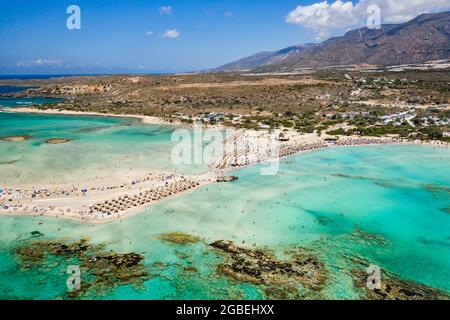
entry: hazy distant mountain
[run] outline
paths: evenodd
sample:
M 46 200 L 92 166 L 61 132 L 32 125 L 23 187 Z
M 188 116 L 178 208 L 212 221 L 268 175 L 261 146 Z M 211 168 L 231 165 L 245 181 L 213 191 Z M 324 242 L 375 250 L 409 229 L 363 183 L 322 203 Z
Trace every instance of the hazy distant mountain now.
M 299 45 L 282 49 L 278 51 L 272 52 L 264 52 L 258 53 L 253 55 L 239 60 L 225 65 L 217 69 L 220 70 L 229 71 L 242 70 L 249 70 L 261 67 L 274 65 L 282 63 L 284 59 L 298 53 L 302 52 L 306 49 L 312 45 Z
M 372 30 L 365 28 L 349 31 L 343 36 L 329 39 L 319 44 L 312 44 L 288 47 L 279 51 L 259 53 L 225 65 L 215 70 L 222 71 L 251 70 L 258 71 L 275 71 L 341 65 L 361 64 L 392 65 L 420 63 L 432 60 L 450 59 L 450 12 L 430 14 L 423 14 L 408 22 L 395 25 L 383 25 L 380 30 Z

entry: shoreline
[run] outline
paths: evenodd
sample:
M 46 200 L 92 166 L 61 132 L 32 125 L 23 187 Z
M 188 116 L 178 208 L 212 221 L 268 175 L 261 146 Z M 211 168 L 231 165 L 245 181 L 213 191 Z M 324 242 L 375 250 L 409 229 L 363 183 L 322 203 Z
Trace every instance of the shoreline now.
M 100 217 L 96 216 L 94 217 L 81 215 L 75 212 L 63 213 L 59 213 L 55 211 L 56 208 L 52 210 L 39 213 L 30 211 L 21 211 L 18 209 L 6 212 L 0 208 L 0 216 L 9 216 L 32 217 L 37 219 L 40 217 L 48 217 L 58 219 L 65 219 L 79 222 L 87 224 L 99 224 L 108 223 L 116 221 L 120 221 L 125 218 L 141 213 L 146 209 L 158 204 L 164 200 L 182 195 L 204 186 L 217 183 L 217 176 L 212 170 L 210 172 L 203 174 L 201 178 L 196 181 L 197 183 L 194 187 L 174 193 L 141 205 L 135 206 L 115 214 Z M 303 150 L 293 153 L 280 156 L 280 159 L 287 158 L 299 155 L 322 150 L 346 147 L 353 147 L 397 145 L 425 145 L 424 144 L 420 144 L 396 142 L 388 143 L 379 141 L 382 143 L 372 143 L 344 145 L 333 145 L 323 146 L 319 148 L 312 148 L 307 150 Z M 266 164 L 270 159 L 269 160 L 232 167 L 231 166 L 221 170 L 222 175 L 229 174 L 245 168 L 260 164 Z M 450 146 L 444 146 L 431 144 L 426 144 L 426 147 L 427 146 L 448 148 Z M 113 194 L 116 198 L 119 194 L 115 193 Z
M 324 137 L 319 137 L 314 134 L 295 136 L 291 141 L 280 144 L 277 156 L 262 156 L 258 153 L 256 158 L 249 160 L 249 154 L 242 152 L 250 139 L 256 137 L 267 139 L 266 133 L 247 131 L 234 130 L 235 134 L 227 139 L 231 139 L 233 144 L 241 147 L 241 154 L 226 151 L 215 162 L 206 173 L 195 175 L 186 175 L 169 172 L 160 173 L 148 172 L 143 177 L 133 178 L 132 183 L 123 183 L 118 187 L 117 177 L 112 180 L 117 183 L 114 187 L 102 185 L 96 181 L 91 188 L 83 192 L 81 185 L 72 187 L 72 191 L 67 191 L 67 186 L 53 186 L 49 188 L 35 188 L 23 190 L 17 186 L 6 188 L 4 193 L 0 193 L 0 200 L 10 198 L 0 208 L 0 215 L 9 216 L 47 217 L 67 219 L 92 224 L 108 223 L 114 221 L 119 221 L 125 218 L 141 212 L 165 199 L 175 197 L 206 185 L 216 183 L 219 176 L 223 176 L 243 168 L 259 164 L 267 164 L 271 161 L 314 151 L 339 147 L 353 147 L 383 145 L 425 145 L 442 148 L 449 148 L 449 143 L 435 143 L 419 141 L 407 141 L 395 138 L 387 138 L 347 136 L 331 142 Z M 167 121 L 157 117 L 134 115 L 103 114 L 92 112 L 87 112 L 52 110 L 41 110 L 33 108 L 13 108 L 12 112 L 51 114 L 133 118 L 141 119 L 142 123 L 147 124 L 167 125 Z
M 171 122 L 160 117 L 152 116 L 139 115 L 125 114 L 114 114 L 110 113 L 88 112 L 80 111 L 64 110 L 60 110 L 50 109 L 42 110 L 37 108 L 25 107 L 16 107 L 14 108 L 3 109 L 3 112 L 17 113 L 34 114 L 64 115 L 81 116 L 109 117 L 122 118 L 131 118 L 140 120 L 142 124 L 157 125 L 186 126 L 187 125 L 179 121 Z

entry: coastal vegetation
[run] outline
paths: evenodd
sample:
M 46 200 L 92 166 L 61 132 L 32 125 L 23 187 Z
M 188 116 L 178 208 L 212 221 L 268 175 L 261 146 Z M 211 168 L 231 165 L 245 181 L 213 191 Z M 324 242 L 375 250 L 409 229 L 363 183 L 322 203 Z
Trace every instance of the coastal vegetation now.
M 248 75 L 237 73 L 210 73 L 185 75 L 134 76 L 76 77 L 20 81 L 21 85 L 34 86 L 26 91 L 15 93 L 14 96 L 45 96 L 66 99 L 62 102 L 35 106 L 43 110 L 49 109 L 118 114 L 133 114 L 162 117 L 169 122 L 190 125 L 200 122 L 206 125 L 218 125 L 249 130 L 263 130 L 288 129 L 307 134 L 314 132 L 318 134 L 377 136 L 392 135 L 411 139 L 448 141 L 450 93 L 449 89 L 450 77 L 448 72 L 438 70 L 365 73 L 355 71 L 321 70 L 310 74 L 270 75 Z

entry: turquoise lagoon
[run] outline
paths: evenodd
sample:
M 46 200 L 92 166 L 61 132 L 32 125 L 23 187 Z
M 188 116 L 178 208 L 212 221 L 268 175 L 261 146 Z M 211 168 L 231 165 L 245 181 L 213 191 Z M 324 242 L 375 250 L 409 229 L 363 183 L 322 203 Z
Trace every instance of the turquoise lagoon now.
M 50 183 L 77 182 L 96 177 L 100 178 L 109 177 L 119 171 L 124 172 L 134 170 L 178 171 L 188 173 L 203 172 L 207 166 L 175 166 L 170 159 L 171 148 L 178 142 L 171 140 L 172 134 L 178 127 L 172 126 L 142 125 L 139 120 L 133 118 L 57 115 L 39 114 L 27 114 L 8 112 L 0 112 L 0 137 L 23 135 L 29 135 L 31 139 L 17 143 L 0 140 L 0 188 L 2 183 L 13 185 L 18 182 L 46 184 Z M 58 145 L 52 145 L 45 143 L 48 138 L 67 138 L 73 140 L 67 143 Z
M 0 108 L 4 108 L 25 107 L 35 105 L 55 103 L 63 101 L 62 99 L 56 98 L 31 97 L 30 98 L 20 97 L 19 98 L 15 97 L 10 97 L 0 96 Z M 34 87 L 6 85 L 0 85 L 0 94 L 11 94 L 23 91 Z
M 89 237 L 92 243 L 105 243 L 108 250 L 121 253 L 134 252 L 145 256 L 143 263 L 152 276 L 137 288 L 130 285 L 122 285 L 97 292 L 88 292 L 82 297 L 89 299 L 217 299 L 226 298 L 259 299 L 265 297 L 261 286 L 233 281 L 216 273 L 216 267 L 223 259 L 208 244 L 219 239 L 233 240 L 238 245 L 266 249 L 281 257 L 285 249 L 300 246 L 313 251 L 323 262 L 329 274 L 326 287 L 319 298 L 353 299 L 359 297 L 349 273 L 348 255 L 362 257 L 388 271 L 407 279 L 450 292 L 450 177 L 449 173 L 450 151 L 433 147 L 392 145 L 388 146 L 346 147 L 317 151 L 282 159 L 279 174 L 272 176 L 261 176 L 260 170 L 263 164 L 235 171 L 240 180 L 232 183 L 209 185 L 164 201 L 122 221 L 92 226 L 76 222 L 40 217 L 0 217 L 0 299 L 56 299 L 66 297 L 66 270 L 71 261 L 57 260 L 40 268 L 22 269 L 14 249 L 32 238 L 32 231 L 38 231 L 43 235 L 40 239 L 76 241 L 83 237 Z M 101 145 L 116 135 L 139 140 L 142 134 L 152 132 L 157 137 L 164 136 L 167 129 L 150 126 L 149 130 L 139 125 L 131 129 L 123 126 L 122 120 L 105 118 L 62 118 L 65 128 L 57 128 L 54 118 L 31 116 L 26 128 L 33 128 L 36 142 L 25 142 L 24 150 L 41 147 L 39 139 L 60 134 L 59 129 L 74 135 L 82 142 L 94 144 L 93 151 L 102 148 L 93 157 L 101 157 L 106 147 Z M 180 232 L 201 237 L 202 241 L 190 244 L 174 244 L 159 240 L 157 235 L 167 232 Z M 384 245 L 361 241 L 360 233 L 375 235 L 383 240 Z M 80 138 L 80 127 L 98 127 L 93 137 Z M 37 166 L 43 171 L 48 164 L 39 161 L 26 164 L 31 168 Z M 18 150 L 10 147 L 9 156 L 13 158 Z M 23 130 L 19 125 L 7 130 Z
M 0 98 L 0 108 L 4 108 L 25 107 L 29 107 L 35 105 L 40 105 L 44 104 L 57 103 L 62 101 L 62 99 L 54 98 Z
M 95 226 L 69 221 L 39 217 L 0 217 L 0 299 L 53 299 L 68 298 L 66 269 L 74 260 L 48 257 L 41 266 L 25 269 L 15 250 L 25 244 L 37 240 L 75 241 L 88 237 L 93 244 L 105 244 L 107 249 L 120 253 L 136 252 L 144 256 L 143 264 L 151 276 L 141 286 L 119 285 L 86 292 L 81 298 L 94 299 L 258 299 L 266 297 L 262 286 L 234 281 L 216 272 L 224 258 L 208 244 L 221 239 L 234 241 L 238 245 L 267 250 L 280 257 L 288 250 L 299 246 L 308 249 L 321 259 L 328 273 L 326 287 L 316 296 L 299 285 L 298 292 L 306 298 L 352 299 L 360 296 L 352 281 L 348 256 L 363 258 L 400 277 L 440 289 L 450 294 L 450 201 L 449 150 L 420 146 L 394 146 L 347 147 L 318 151 L 282 159 L 279 174 L 272 176 L 262 176 L 259 171 L 264 164 L 235 171 L 240 180 L 229 184 L 213 184 L 164 201 L 122 221 Z M 0 136 L 29 135 L 29 140 L 15 143 L 0 141 L 0 190 L 7 183 L 42 183 L 84 180 L 94 176 L 109 176 L 124 170 L 177 170 L 189 173 L 205 171 L 205 166 L 174 166 L 170 160 L 171 134 L 177 127 L 143 125 L 133 118 L 89 117 L 11 113 L 13 106 L 58 102 L 51 99 L 38 98 L 24 99 L 0 98 L 0 108 L 6 108 L 11 112 L 0 112 Z M 158 235 L 167 232 L 180 232 L 201 237 L 202 241 L 185 245 L 169 243 L 159 240 Z M 44 142 L 51 138 L 69 138 L 73 140 L 66 144 L 50 145 Z M 364 235 L 383 240 L 382 244 L 364 239 Z M 88 281 L 90 275 L 82 275 L 82 281 Z

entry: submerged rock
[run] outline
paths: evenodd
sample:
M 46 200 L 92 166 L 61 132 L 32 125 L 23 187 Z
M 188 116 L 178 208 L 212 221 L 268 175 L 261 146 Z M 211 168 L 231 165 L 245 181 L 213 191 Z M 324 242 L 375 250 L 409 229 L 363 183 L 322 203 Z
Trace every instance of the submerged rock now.
M 354 285 L 360 295 L 360 299 L 373 300 L 435 300 L 450 299 L 450 296 L 446 293 L 438 289 L 422 284 L 410 280 L 404 279 L 397 275 L 385 269 L 381 269 L 380 280 L 380 289 L 376 288 L 372 289 L 368 287 L 369 277 L 373 274 L 366 271 L 370 265 L 374 264 L 367 259 L 357 255 L 347 253 L 342 256 L 350 263 L 349 275 L 351 276 Z
M 31 139 L 31 136 L 27 135 L 20 135 L 18 136 L 14 136 L 0 137 L 0 141 L 1 140 L 12 142 L 16 142 L 25 141 Z
M 411 281 L 402 279 L 398 276 L 388 272 L 382 271 L 381 278 L 380 289 L 370 289 L 367 285 L 368 274 L 359 268 L 352 271 L 354 284 L 360 290 L 363 299 L 376 300 L 446 300 L 450 299 L 449 295 L 437 289 Z
M 423 185 L 423 187 L 424 189 L 429 191 L 434 197 L 438 197 L 442 195 L 450 195 L 450 188 L 449 186 L 433 184 L 427 184 Z
M 178 232 L 167 232 L 169 233 L 164 233 L 157 236 L 157 240 L 158 239 L 162 241 L 177 244 L 184 244 L 197 243 L 201 241 L 201 238 L 197 236 L 190 235 Z
M 381 235 L 367 232 L 362 230 L 359 226 L 356 226 L 350 235 L 353 241 L 360 243 L 367 244 L 365 245 L 380 246 L 386 246 L 390 245 L 390 241 L 385 238 Z
M 155 262 L 151 265 L 155 268 L 162 269 L 166 269 L 168 266 L 168 264 L 164 262 L 157 261 Z
M 450 214 L 450 206 L 445 208 L 440 209 L 440 211 L 444 212 L 445 213 Z
M 40 237 L 44 235 L 40 232 L 38 231 L 32 231 L 31 233 L 32 237 Z
M 230 182 L 238 180 L 238 177 L 236 176 L 222 176 L 217 178 L 217 182 Z
M 36 268 L 45 268 L 50 267 L 55 264 L 54 259 L 47 259 L 51 257 L 63 258 L 66 263 L 80 266 L 82 280 L 80 289 L 67 292 L 67 298 L 80 298 L 91 295 L 109 291 L 118 286 L 127 285 L 140 286 L 149 276 L 148 271 L 142 263 L 144 257 L 136 253 L 125 253 L 105 252 L 105 245 L 92 245 L 87 238 L 82 240 L 70 243 L 64 241 L 50 240 L 44 240 L 30 241 L 16 249 L 16 253 L 20 258 L 22 262 L 21 266 L 25 269 Z
M 73 139 L 65 138 L 53 138 L 51 139 L 47 139 L 45 142 L 45 143 L 50 144 L 61 144 L 66 143 L 72 140 Z
M 12 160 L 10 161 L 4 161 L 0 162 L 0 165 L 9 165 L 14 164 L 20 160 Z
M 309 252 L 299 249 L 293 250 L 290 260 L 280 260 L 271 254 L 260 249 L 251 249 L 236 246 L 232 241 L 220 240 L 211 244 L 211 246 L 224 252 L 229 255 L 229 259 L 218 266 L 217 272 L 239 282 L 247 282 L 264 286 L 263 291 L 271 298 L 285 298 L 294 299 L 299 297 L 298 285 L 317 292 L 321 291 L 324 287 L 327 280 L 328 273 L 323 264 L 317 257 Z
M 341 178 L 355 180 L 365 180 L 371 182 L 376 185 L 386 188 L 393 188 L 397 185 L 391 181 L 384 179 L 380 179 L 371 177 L 363 176 L 352 175 L 344 174 L 336 173 L 338 174 L 331 174 L 331 176 Z

